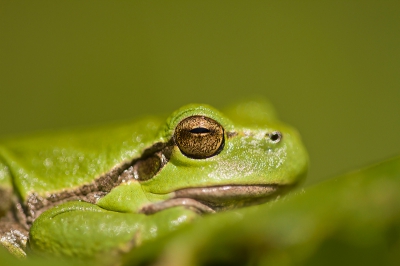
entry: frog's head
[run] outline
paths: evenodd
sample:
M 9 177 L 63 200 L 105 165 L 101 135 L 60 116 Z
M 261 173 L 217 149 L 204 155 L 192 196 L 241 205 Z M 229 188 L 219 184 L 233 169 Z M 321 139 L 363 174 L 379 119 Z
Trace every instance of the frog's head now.
M 157 203 L 146 206 L 142 211 L 146 213 L 154 212 L 177 205 L 184 205 L 192 207 L 204 212 L 211 212 L 264 202 L 284 193 L 304 179 L 307 169 L 308 159 L 306 151 L 296 130 L 282 123 L 277 119 L 271 106 L 267 103 L 254 101 L 241 104 L 227 110 L 226 116 L 208 105 L 192 104 L 181 108 L 171 115 L 159 136 L 160 142 L 146 152 L 143 158 L 134 165 L 135 176 L 149 199 L 154 199 Z

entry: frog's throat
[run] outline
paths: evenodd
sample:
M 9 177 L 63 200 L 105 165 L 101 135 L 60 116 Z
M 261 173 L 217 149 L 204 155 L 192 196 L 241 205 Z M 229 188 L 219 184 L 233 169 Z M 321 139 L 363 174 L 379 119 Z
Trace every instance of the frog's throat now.
M 212 213 L 251 205 L 260 204 L 275 198 L 291 188 L 286 185 L 279 185 L 274 184 L 270 185 L 230 185 L 206 187 L 188 188 L 175 191 L 172 198 L 168 200 L 144 206 L 140 212 L 147 214 L 152 214 L 172 207 L 181 206 L 193 209 L 200 213 Z

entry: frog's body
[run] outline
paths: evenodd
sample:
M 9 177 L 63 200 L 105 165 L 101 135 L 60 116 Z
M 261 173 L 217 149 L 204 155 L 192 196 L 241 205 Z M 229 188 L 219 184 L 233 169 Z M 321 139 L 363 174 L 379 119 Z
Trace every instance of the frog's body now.
M 104 250 L 124 249 L 164 234 L 204 213 L 209 213 L 264 202 L 281 194 L 304 179 L 307 167 L 307 154 L 296 131 L 278 121 L 269 105 L 257 102 L 247 102 L 227 110 L 228 118 L 207 105 L 188 105 L 174 112 L 167 120 L 149 117 L 132 124 L 119 125 L 7 140 L 0 143 L 0 235 L 2 244 L 15 254 L 22 254 L 27 238 L 32 249 L 51 253 L 78 256 L 90 256 Z

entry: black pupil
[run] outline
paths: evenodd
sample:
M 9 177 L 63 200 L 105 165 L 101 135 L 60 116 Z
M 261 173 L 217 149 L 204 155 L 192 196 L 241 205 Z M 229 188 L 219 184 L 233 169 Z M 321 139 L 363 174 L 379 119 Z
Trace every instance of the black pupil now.
M 206 128 L 198 127 L 199 128 L 195 128 L 189 131 L 192 133 L 198 134 L 205 133 L 209 133 L 210 131 L 210 130 Z

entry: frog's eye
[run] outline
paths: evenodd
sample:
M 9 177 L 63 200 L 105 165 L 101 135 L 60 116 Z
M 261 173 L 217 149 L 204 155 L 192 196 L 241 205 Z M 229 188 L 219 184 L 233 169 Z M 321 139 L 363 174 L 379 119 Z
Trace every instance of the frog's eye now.
M 224 142 L 224 128 L 217 122 L 210 118 L 202 116 L 191 116 L 181 121 L 175 129 L 174 138 L 176 144 L 184 155 L 191 158 L 200 159 L 208 158 L 217 154 L 222 150 Z

